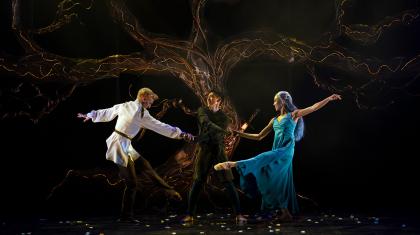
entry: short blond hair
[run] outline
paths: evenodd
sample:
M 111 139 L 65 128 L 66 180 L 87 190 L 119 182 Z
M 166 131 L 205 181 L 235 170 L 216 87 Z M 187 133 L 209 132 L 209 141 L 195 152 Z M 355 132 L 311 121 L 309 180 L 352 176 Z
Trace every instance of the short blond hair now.
M 141 97 L 146 95 L 150 96 L 155 100 L 157 100 L 159 98 L 158 95 L 153 92 L 150 88 L 145 87 L 140 89 L 139 90 L 137 95 L 137 99 L 140 100 Z

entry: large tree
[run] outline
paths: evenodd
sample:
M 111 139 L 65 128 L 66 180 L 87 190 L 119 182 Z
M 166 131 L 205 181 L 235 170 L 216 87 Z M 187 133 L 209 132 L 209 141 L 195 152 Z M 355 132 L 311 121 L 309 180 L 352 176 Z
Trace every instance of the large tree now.
M 206 94 L 213 89 L 224 91 L 231 70 L 242 61 L 264 57 L 291 65 L 303 65 L 320 88 L 352 97 L 360 108 L 369 108 L 392 102 L 392 97 L 384 102 L 375 99 L 392 91 L 413 95 L 410 89 L 416 82 L 420 71 L 420 55 L 416 52 L 409 56 L 400 56 L 388 59 L 380 59 L 358 53 L 349 49 L 343 43 L 367 47 L 375 45 L 388 30 L 410 26 L 410 24 L 418 24 L 419 6 L 414 3 L 413 8 L 386 17 L 373 24 L 353 24 L 345 20 L 347 10 L 357 1 L 349 0 L 334 0 L 335 14 L 328 30 L 316 39 L 309 42 L 266 30 L 243 33 L 216 43 L 210 41 L 209 36 L 211 32 L 205 17 L 205 10 L 209 0 L 189 0 L 189 6 L 192 22 L 188 39 L 180 39 L 147 31 L 125 0 L 65 0 L 57 1 L 55 17 L 49 24 L 35 29 L 29 21 L 37 20 L 26 16 L 28 10 L 23 0 L 12 0 L 11 9 L 12 29 L 22 49 L 21 55 L 13 55 L 2 52 L 0 56 L 0 66 L 4 74 L 11 74 L 20 78 L 19 83 L 12 83 L 1 88 L 2 102 L 1 118 L 24 117 L 36 121 L 50 112 L 73 93 L 78 86 L 87 85 L 105 78 L 119 78 L 122 73 L 161 74 L 168 74 L 181 81 L 204 103 Z M 141 51 L 125 54 L 115 54 L 99 58 L 74 58 L 57 54 L 44 47 L 36 40 L 36 36 L 45 35 L 59 31 L 72 22 L 80 20 L 80 14 L 87 14 L 98 4 L 105 4 L 114 22 L 141 47 Z M 160 168 L 166 172 L 165 179 L 172 179 L 173 185 L 190 171 L 179 171 L 191 167 L 190 157 L 181 161 L 169 161 Z M 229 96 L 225 98 L 224 110 L 231 120 L 231 128 L 237 128 L 242 125 Z M 231 154 L 238 140 L 236 136 L 227 136 L 226 141 L 226 151 Z M 192 155 L 194 147 L 189 147 L 187 153 Z M 233 4 L 241 4 L 240 1 L 224 1 Z

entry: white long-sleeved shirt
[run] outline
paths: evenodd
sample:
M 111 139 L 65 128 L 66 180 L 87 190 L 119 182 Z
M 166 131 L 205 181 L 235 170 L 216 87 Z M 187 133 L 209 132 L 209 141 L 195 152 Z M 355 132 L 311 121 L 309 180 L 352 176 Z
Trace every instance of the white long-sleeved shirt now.
M 182 132 L 178 127 L 174 127 L 167 124 L 163 123 L 151 116 L 147 109 L 144 109 L 143 117 L 141 117 L 141 111 L 142 107 L 141 103 L 136 100 L 115 105 L 111 108 L 92 111 L 86 115 L 91 118 L 93 122 L 109 122 L 118 116 L 118 117 L 115 127 L 116 130 L 125 134 L 131 138 L 129 139 L 115 132 L 114 131 L 106 141 L 108 149 L 106 154 L 106 158 L 119 165 L 126 166 L 129 158 L 131 157 L 134 162 L 140 155 L 131 145 L 131 139 L 136 136 L 141 128 L 145 128 L 156 132 L 167 137 L 179 139 Z

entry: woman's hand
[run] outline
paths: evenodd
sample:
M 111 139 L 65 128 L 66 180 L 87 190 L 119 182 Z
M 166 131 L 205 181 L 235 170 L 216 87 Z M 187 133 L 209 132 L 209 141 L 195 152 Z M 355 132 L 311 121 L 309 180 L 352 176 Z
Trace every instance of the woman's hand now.
M 341 100 L 342 99 L 340 95 L 336 94 L 334 94 L 328 97 L 328 101 Z
M 244 132 L 240 130 L 239 130 L 233 130 L 231 131 L 235 134 L 239 134 Z

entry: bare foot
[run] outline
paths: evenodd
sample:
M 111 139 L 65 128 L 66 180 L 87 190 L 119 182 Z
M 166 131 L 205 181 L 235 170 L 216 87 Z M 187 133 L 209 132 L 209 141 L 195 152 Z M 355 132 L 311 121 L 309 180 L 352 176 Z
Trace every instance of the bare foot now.
M 214 166 L 214 169 L 217 171 L 224 170 L 228 170 L 236 166 L 235 162 L 227 161 L 228 162 L 219 163 Z

